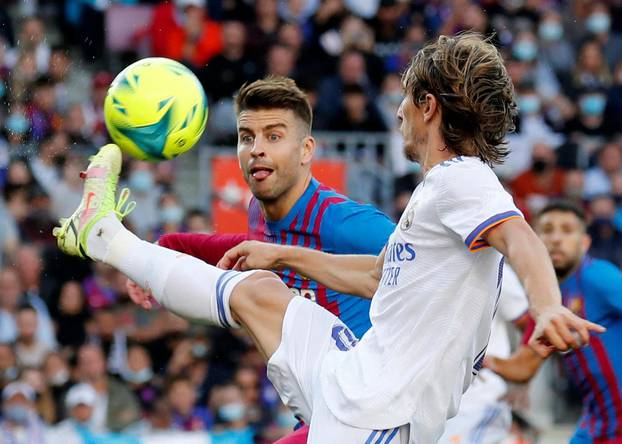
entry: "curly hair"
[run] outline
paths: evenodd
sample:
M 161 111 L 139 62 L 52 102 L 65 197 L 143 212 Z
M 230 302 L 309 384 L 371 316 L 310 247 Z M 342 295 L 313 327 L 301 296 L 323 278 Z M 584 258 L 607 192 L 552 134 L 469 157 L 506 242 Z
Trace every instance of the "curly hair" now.
M 428 44 L 416 54 L 404 74 L 402 80 L 405 91 L 418 106 L 424 103 L 426 94 L 432 94 L 440 104 L 442 116 L 441 132 L 445 142 L 455 153 L 465 155 L 476 155 L 484 162 L 490 165 L 501 164 L 509 152 L 505 138 L 506 134 L 515 130 L 514 120 L 517 113 L 513 84 L 507 72 L 500 54 L 496 47 L 479 34 L 470 32 L 460 34 L 454 37 L 441 36 L 434 42 Z

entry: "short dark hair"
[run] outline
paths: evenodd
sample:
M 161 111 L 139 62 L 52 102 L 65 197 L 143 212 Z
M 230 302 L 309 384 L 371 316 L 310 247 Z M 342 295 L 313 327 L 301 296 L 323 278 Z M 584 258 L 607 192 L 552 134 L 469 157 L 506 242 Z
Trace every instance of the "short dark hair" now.
M 235 107 L 236 115 L 245 110 L 276 109 L 280 109 L 291 110 L 295 116 L 302 120 L 308 128 L 309 132 L 311 131 L 312 121 L 312 109 L 306 94 L 296 85 L 295 81 L 289 78 L 277 76 L 269 76 L 263 79 L 255 81 L 249 84 L 244 84 L 235 96 Z
M 505 137 L 508 132 L 514 131 L 515 127 L 514 120 L 517 114 L 517 107 L 514 98 L 514 87 L 498 50 L 490 41 L 479 34 L 471 32 L 466 32 L 453 37 L 441 36 L 435 41 L 428 44 L 415 55 L 403 76 L 403 83 L 405 91 L 418 108 L 424 103 L 426 94 L 434 95 L 442 110 L 441 132 L 444 140 L 450 149 L 457 154 L 478 156 L 482 161 L 490 165 L 502 163 L 509 151 Z
M 586 225 L 586 218 L 585 211 L 580 206 L 569 200 L 565 199 L 557 199 L 550 202 L 542 209 L 538 215 L 538 219 L 544 215 L 548 213 L 558 211 L 556 212 L 572 213 L 580 220 L 583 225 Z

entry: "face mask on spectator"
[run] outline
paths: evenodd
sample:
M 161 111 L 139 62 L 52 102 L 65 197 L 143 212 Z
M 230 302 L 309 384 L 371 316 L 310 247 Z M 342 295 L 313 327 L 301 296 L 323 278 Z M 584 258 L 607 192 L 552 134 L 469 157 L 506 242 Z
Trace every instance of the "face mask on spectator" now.
M 230 403 L 219 407 L 218 412 L 219 416 L 226 422 L 233 422 L 241 420 L 244 416 L 245 412 L 245 408 L 244 404 L 240 403 Z
M 280 428 L 291 429 L 299 422 L 291 412 L 281 411 L 277 413 L 276 422 Z
M 26 423 L 28 419 L 30 414 L 30 410 L 24 405 L 15 404 L 8 406 L 4 409 L 4 414 L 6 418 L 10 421 L 15 423 L 22 424 Z
M 594 34 L 605 33 L 609 31 L 611 22 L 610 16 L 608 14 L 600 12 L 591 14 L 587 19 L 586 24 L 587 29 Z
M 200 343 L 196 344 L 191 345 L 191 351 L 192 355 L 196 358 L 202 358 L 206 356 L 208 351 L 208 347 L 204 344 Z
M 581 113 L 587 116 L 600 116 L 604 111 L 606 103 L 605 96 L 596 94 L 587 96 L 580 100 L 580 105 Z
M 545 21 L 540 25 L 539 30 L 539 35 L 542 40 L 549 41 L 557 41 L 561 39 L 563 35 L 563 27 L 559 22 L 555 21 Z
M 128 382 L 135 384 L 142 384 L 147 382 L 151 380 L 153 376 L 153 371 L 149 368 L 145 368 L 138 371 L 126 370 L 123 374 L 123 378 Z
M 170 206 L 161 209 L 161 218 L 164 223 L 175 223 L 173 224 L 179 223 L 183 220 L 184 212 L 182 208 L 178 206 Z
M 13 133 L 18 134 L 24 134 L 29 128 L 29 123 L 28 119 L 24 116 L 20 114 L 11 114 L 6 118 L 5 125 L 6 129 Z
M 541 158 L 537 158 L 537 157 L 532 160 L 532 171 L 537 174 L 543 173 L 544 172 L 549 169 L 549 163 L 547 159 Z
M 516 58 L 521 61 L 532 61 L 536 58 L 537 54 L 537 46 L 534 42 L 526 40 L 515 42 L 513 49 L 513 53 Z
M 541 104 L 540 99 L 537 95 L 533 94 L 528 94 L 526 95 L 522 95 L 518 97 L 518 108 L 520 113 L 525 115 L 529 115 L 539 113 Z
M 132 190 L 138 192 L 144 193 L 148 191 L 153 187 L 154 183 L 153 177 L 150 171 L 144 170 L 140 170 L 132 173 L 129 178 L 129 185 Z
M 50 384 L 53 386 L 58 387 L 64 385 L 69 379 L 69 372 L 65 370 L 63 370 L 56 373 L 50 377 Z
M 398 91 L 394 92 L 391 92 L 383 94 L 383 96 L 390 105 L 398 106 L 400 104 L 404 97 L 402 93 Z
M 6 87 L 3 81 L 0 81 L 0 97 L 4 97 L 6 92 Z

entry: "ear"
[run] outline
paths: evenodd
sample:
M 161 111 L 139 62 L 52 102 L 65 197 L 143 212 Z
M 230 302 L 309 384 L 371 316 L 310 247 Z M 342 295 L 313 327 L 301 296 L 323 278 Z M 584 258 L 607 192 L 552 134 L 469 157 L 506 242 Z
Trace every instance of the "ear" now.
M 428 122 L 432 120 L 435 115 L 437 110 L 439 109 L 437 100 L 435 96 L 429 93 L 425 97 L 425 103 L 423 106 L 423 118 L 424 122 Z
M 301 153 L 301 165 L 305 165 L 310 163 L 313 157 L 315 151 L 316 143 L 313 137 L 309 135 L 303 138 L 302 142 Z

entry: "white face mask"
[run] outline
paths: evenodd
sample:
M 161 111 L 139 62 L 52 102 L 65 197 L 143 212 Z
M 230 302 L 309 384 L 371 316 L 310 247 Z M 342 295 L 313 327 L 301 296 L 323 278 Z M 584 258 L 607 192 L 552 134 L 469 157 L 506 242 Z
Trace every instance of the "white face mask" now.
M 50 377 L 49 381 L 52 386 L 58 387 L 64 385 L 69 379 L 69 372 L 66 370 L 62 370 L 58 372 L 57 372 Z

